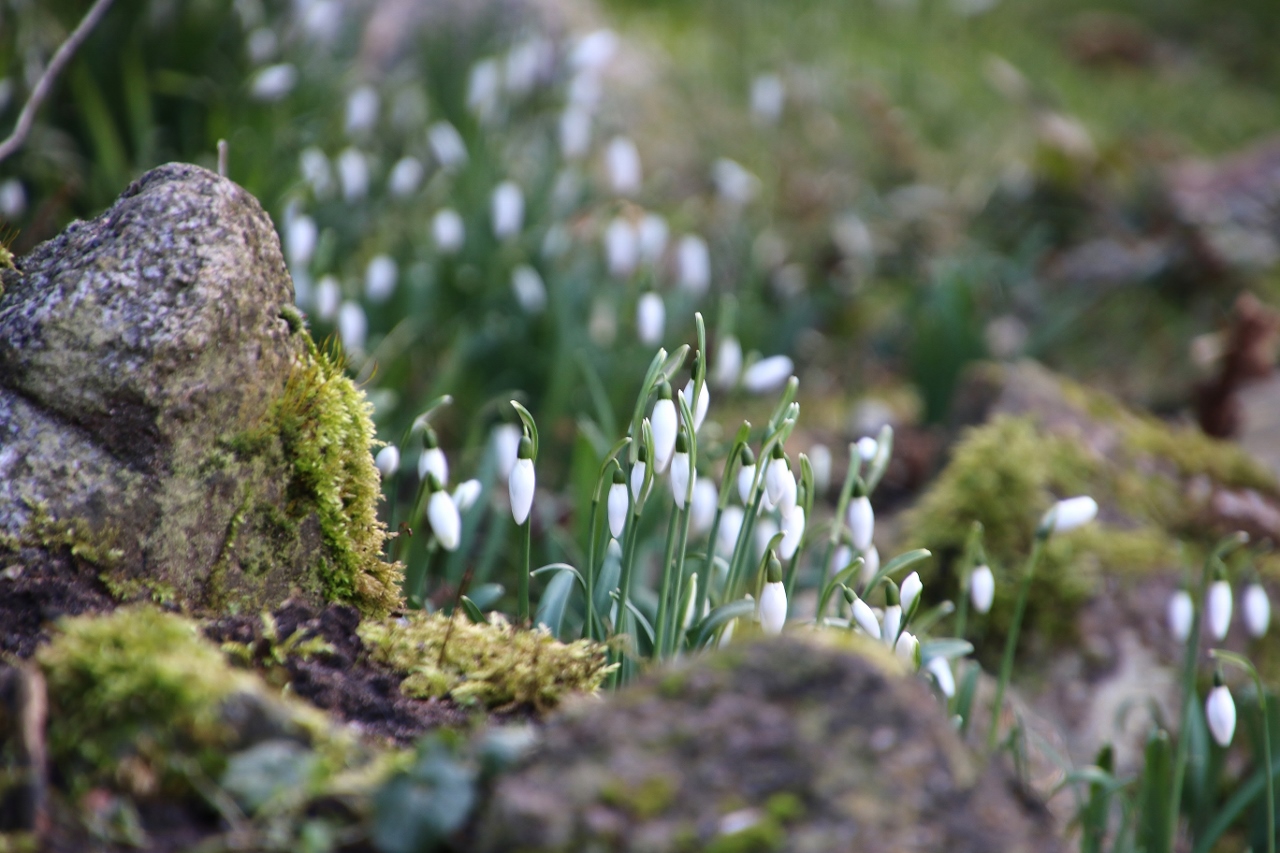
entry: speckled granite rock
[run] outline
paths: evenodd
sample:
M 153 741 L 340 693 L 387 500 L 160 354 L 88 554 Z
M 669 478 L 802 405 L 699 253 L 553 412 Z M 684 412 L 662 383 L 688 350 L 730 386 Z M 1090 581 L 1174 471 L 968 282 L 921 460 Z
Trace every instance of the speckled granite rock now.
M 747 643 L 656 673 L 618 695 L 581 704 L 548 723 L 540 748 L 524 768 L 502 778 L 479 821 L 476 850 L 487 851 L 896 851 L 1033 851 L 1045 853 L 1059 849 L 1045 811 L 1022 796 L 998 766 L 984 767 L 958 739 L 924 681 L 906 676 L 884 650 L 795 635 Z

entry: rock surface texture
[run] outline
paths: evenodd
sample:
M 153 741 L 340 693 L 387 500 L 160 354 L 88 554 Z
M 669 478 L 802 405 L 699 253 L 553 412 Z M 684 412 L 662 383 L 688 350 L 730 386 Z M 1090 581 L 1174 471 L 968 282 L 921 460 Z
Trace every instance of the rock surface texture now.
M 524 768 L 500 780 L 485 813 L 479 817 L 476 850 L 579 851 L 835 851 L 1057 851 L 1047 814 L 1018 795 L 1013 781 L 994 765 L 985 769 L 962 744 L 923 681 L 906 676 L 878 646 L 863 655 L 821 640 L 786 637 L 740 645 L 658 673 L 619 695 L 582 704 L 548 723 L 540 749 Z
M 308 599 L 340 598 L 374 609 L 389 602 L 395 572 L 377 558 L 382 538 L 365 485 L 376 476 L 370 460 L 340 453 L 361 442 L 368 457 L 368 412 L 357 392 L 344 412 L 322 413 L 324 383 L 346 382 L 311 342 L 292 306 L 292 287 L 271 222 L 256 200 L 237 185 L 199 167 L 174 163 L 149 172 L 127 189 L 113 207 L 92 221 L 76 222 L 5 271 L 0 305 L 0 569 L 6 569 L 0 597 L 29 597 L 37 619 L 92 607 L 94 591 L 82 583 L 87 576 L 118 597 L 149 596 L 211 610 L 236 605 L 258 609 L 298 592 Z M 307 452 L 347 469 L 338 472 L 338 496 L 319 495 L 297 462 Z M 325 502 L 355 518 L 346 528 L 326 523 Z M 79 590 L 58 604 L 57 577 Z

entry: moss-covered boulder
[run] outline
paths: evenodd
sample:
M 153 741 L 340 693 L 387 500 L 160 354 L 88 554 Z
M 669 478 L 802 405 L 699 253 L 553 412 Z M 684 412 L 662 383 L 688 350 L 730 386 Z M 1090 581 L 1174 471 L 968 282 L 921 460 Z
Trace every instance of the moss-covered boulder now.
M 253 197 L 233 183 L 196 166 L 171 164 L 146 173 L 101 217 L 74 224 L 1 272 L 4 287 L 0 302 L 0 566 L 6 568 L 0 598 L 8 599 L 56 575 L 71 583 L 89 576 L 117 597 L 150 596 L 204 609 L 261 608 L 298 593 L 309 599 L 351 602 L 368 612 L 384 612 L 398 600 L 397 569 L 380 559 L 384 533 L 374 511 L 380 491 L 369 451 L 373 436 L 368 404 L 342 372 L 339 357 L 317 351 L 293 306 L 292 287 L 271 222 Z
M 657 672 L 619 694 L 581 704 L 548 723 L 537 752 L 526 766 L 500 780 L 477 824 L 477 851 L 782 851 L 1057 851 L 1047 814 L 1016 794 L 1011 781 L 997 765 L 984 767 L 961 742 L 925 682 L 906 675 L 888 653 L 852 639 L 794 635 L 746 643 Z

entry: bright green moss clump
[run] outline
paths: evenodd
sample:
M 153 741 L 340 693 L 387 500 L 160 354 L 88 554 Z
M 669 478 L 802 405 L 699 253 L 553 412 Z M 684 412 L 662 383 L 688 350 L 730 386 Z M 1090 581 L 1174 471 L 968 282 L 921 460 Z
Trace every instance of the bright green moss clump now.
M 562 644 L 545 630 L 516 630 L 496 615 L 491 623 L 475 624 L 459 616 L 451 620 L 442 614 L 425 615 L 414 613 L 405 620 L 363 621 L 358 632 L 370 649 L 373 659 L 408 675 L 400 687 L 405 694 L 419 698 L 448 696 L 461 703 L 493 707 L 527 705 L 543 710 L 559 703 L 568 693 L 596 691 L 613 667 L 608 664 L 606 646 L 585 640 Z

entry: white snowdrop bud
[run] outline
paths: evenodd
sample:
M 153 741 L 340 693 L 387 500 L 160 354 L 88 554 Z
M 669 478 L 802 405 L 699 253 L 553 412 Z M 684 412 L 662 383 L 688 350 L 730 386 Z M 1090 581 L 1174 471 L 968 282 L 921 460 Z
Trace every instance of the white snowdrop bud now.
M 785 623 L 788 607 L 784 583 L 779 581 L 766 583 L 762 591 L 759 606 L 760 621 L 763 632 L 769 635 L 777 635 L 781 633 Z
M 366 315 L 360 304 L 352 301 L 346 301 L 341 304 L 338 313 L 338 326 L 339 336 L 345 349 L 352 352 L 363 351 L 365 343 L 368 327 Z
M 397 472 L 400 460 L 400 454 L 398 448 L 394 445 L 388 445 L 380 449 L 375 459 L 376 466 L 384 478 L 392 476 Z
M 1247 585 L 1242 597 L 1242 607 L 1245 625 L 1250 637 L 1259 638 L 1266 634 L 1269 626 L 1271 611 L 1269 598 L 1263 586 L 1257 582 Z
M 1082 526 L 1095 518 L 1099 507 L 1093 498 L 1086 496 L 1079 496 L 1059 501 L 1045 514 L 1041 521 L 1040 529 L 1052 533 L 1066 532 Z
M 302 151 L 299 156 L 299 166 L 302 177 L 312 188 L 313 194 L 318 198 L 326 198 L 333 189 L 333 177 L 329 160 L 322 150 L 314 146 L 310 146 Z
M 688 448 L 688 440 L 682 431 L 677 437 L 674 454 L 670 466 L 670 483 L 674 500 L 678 508 L 682 510 L 686 507 L 686 499 L 691 480 L 696 481 L 696 471 L 691 469 Z
M 909 619 L 913 612 L 913 606 L 922 591 L 923 585 L 918 572 L 913 571 L 903 582 L 901 586 L 900 599 L 903 612 Z
M 853 618 L 857 625 L 869 636 L 879 640 L 881 634 L 881 627 L 871 607 L 860 598 L 856 596 L 851 604 Z
M 794 477 L 784 453 L 780 445 L 775 445 L 766 472 L 765 485 L 771 502 L 785 511 L 794 506 L 796 502 L 796 486 Z
M 587 34 L 578 39 L 569 53 L 569 63 L 574 69 L 598 71 L 606 66 L 615 54 L 618 44 L 618 38 L 614 32 L 608 29 L 600 29 Z
M 460 541 L 461 523 L 457 507 L 449 494 L 442 490 L 436 490 L 429 496 L 427 507 L 427 516 L 433 534 L 442 547 L 447 551 L 456 551 Z
M 281 100 L 289 94 L 297 83 L 298 75 L 296 67 L 289 63 L 282 63 L 264 67 L 258 70 L 254 75 L 250 83 L 250 94 L 253 99 L 265 102 L 276 102 Z
M 789 511 L 784 510 L 782 514 L 782 529 L 784 536 L 779 546 L 779 554 L 784 559 L 790 560 L 796 553 L 803 537 L 806 522 L 804 508 L 795 503 Z
M 993 603 L 995 582 L 993 573 L 989 566 L 983 564 L 974 568 L 970 576 L 969 587 L 970 600 L 976 612 L 984 614 L 989 612 Z
M 610 141 L 606 149 L 605 156 L 606 168 L 613 191 L 621 195 L 632 195 L 640 190 L 642 182 L 642 173 L 640 155 L 633 141 L 624 136 L 617 136 Z
M 693 625 L 695 618 L 697 618 L 696 608 L 698 593 L 698 573 L 694 572 L 690 574 L 689 583 L 689 594 L 688 599 L 681 623 L 682 627 L 686 629 Z M 704 613 L 709 610 L 709 601 L 704 604 Z
M 437 161 L 444 170 L 450 172 L 455 171 L 467 163 L 468 155 L 465 144 L 460 134 L 454 126 L 446 121 L 440 121 L 430 126 L 427 132 L 429 145 Z
M 340 286 L 335 277 L 326 274 L 318 283 L 316 288 L 315 303 L 317 316 L 322 320 L 329 321 L 333 319 L 338 312 L 342 297 Z
M 785 101 L 785 89 L 782 79 L 775 73 L 759 74 L 753 79 L 750 94 L 751 113 L 754 120 L 760 124 L 775 124 L 781 115 Z
M 627 278 L 635 271 L 639 261 L 639 240 L 635 229 L 628 219 L 620 216 L 612 219 L 606 228 L 604 236 L 606 259 L 610 274 L 618 278 Z
M 425 170 L 421 162 L 412 156 L 405 156 L 395 163 L 388 177 L 388 191 L 395 198 L 407 198 L 413 195 L 420 186 L 425 174 Z
M 698 478 L 695 483 L 692 502 L 691 517 L 691 532 L 695 535 L 706 533 L 714 522 L 714 518 L 718 504 L 718 492 L 716 486 L 712 480 L 707 478 Z
M 659 398 L 654 407 L 651 422 L 654 450 L 654 470 L 656 474 L 665 473 L 675 447 L 678 424 L 678 419 L 669 384 L 664 381 L 659 392 Z
M 1209 728 L 1216 743 L 1224 748 L 1230 745 L 1233 738 L 1236 722 L 1236 711 L 1235 704 L 1229 690 L 1224 684 L 1216 683 L 1206 700 L 1205 711 Z
M 876 455 L 878 451 L 878 442 L 873 438 L 866 436 L 859 439 L 856 444 L 858 455 L 863 462 L 870 462 Z
M 694 235 L 686 235 L 680 239 L 677 250 L 677 283 L 683 289 L 696 296 L 700 296 L 708 290 L 711 280 L 710 254 L 707 244 L 701 237 Z
M 631 483 L 631 488 L 634 503 L 638 504 L 641 500 L 644 481 L 647 475 L 647 452 L 644 446 L 640 446 L 637 462 L 632 466 Z
M 737 382 L 742 369 L 743 355 L 741 345 L 736 337 L 729 335 L 721 339 L 717 350 L 717 354 L 710 380 L 719 388 L 724 389 L 731 389 Z
M 371 130 L 377 121 L 379 109 L 379 97 L 377 91 L 372 86 L 366 85 L 354 89 L 348 97 L 346 106 L 345 129 L 348 136 L 356 136 L 364 134 Z
M 1211 636 L 1216 640 L 1221 641 L 1228 632 L 1232 614 L 1233 604 L 1232 594 L 1229 582 L 1224 579 L 1220 579 L 1213 582 L 1208 592 L 1206 607 L 1206 616 Z
M 792 360 L 784 355 L 776 355 L 756 362 L 745 370 L 742 379 L 743 386 L 748 392 L 758 394 L 768 393 L 781 388 L 792 374 L 794 366 Z
M 892 646 L 896 643 L 902 623 L 902 609 L 900 604 L 894 604 L 885 607 L 881 628 L 881 639 L 887 644 Z
M 394 259 L 385 254 L 379 254 L 372 258 L 366 268 L 365 283 L 365 294 L 370 302 L 377 304 L 386 302 L 394 293 L 396 287 L 398 275 L 398 267 Z
M 814 444 L 810 449 L 809 454 L 810 464 L 813 471 L 814 487 L 817 494 L 825 493 L 830 487 L 833 459 L 830 449 L 825 444 Z
M 721 523 L 718 529 L 716 547 L 719 554 L 724 557 L 729 557 L 734 551 L 744 518 L 743 508 L 733 505 L 726 507 L 721 516 Z
M 1190 636 L 1194 615 L 1194 605 L 1190 593 L 1184 589 L 1179 589 L 1173 593 L 1168 602 L 1167 609 L 1167 621 L 1171 634 L 1180 642 L 1185 642 Z
M 521 188 L 512 181 L 504 181 L 497 186 L 493 192 L 491 202 L 491 215 L 495 237 L 501 240 L 508 239 L 519 234 L 523 225 L 524 211 L 524 198 Z
M 364 154 L 356 148 L 350 147 L 340 153 L 337 160 L 337 167 L 339 182 L 343 198 L 347 203 L 353 203 L 362 200 L 367 195 L 369 183 L 369 168 L 367 160 Z
M 687 383 L 683 391 L 686 400 L 694 401 L 691 407 L 693 416 L 694 430 L 698 431 L 704 421 L 709 408 L 709 392 L 706 381 L 704 382 L 701 394 L 697 395 L 696 401 L 694 394 L 696 387 L 695 381 L 691 378 Z
M 435 436 L 434 431 L 429 428 L 424 434 L 424 448 L 419 458 L 418 469 L 419 478 L 425 481 L 431 476 L 435 477 L 442 486 L 448 483 L 448 463 L 444 453 L 438 446 Z
M 442 254 L 451 255 L 462 249 L 465 239 L 465 227 L 462 217 L 456 210 L 445 208 L 436 213 L 432 221 L 432 237 L 437 248 Z
M 513 517 L 517 525 L 524 525 L 529 517 L 533 500 L 536 480 L 532 454 L 532 443 L 526 436 L 520 439 L 518 457 L 509 479 L 509 494 Z
M 592 120 L 588 110 L 578 105 L 570 105 L 561 115 L 559 125 L 559 143 L 562 156 L 567 160 L 575 160 L 584 156 L 590 148 Z
M 615 539 L 622 536 L 629 507 L 629 500 L 625 474 L 621 469 L 614 467 L 611 486 L 608 491 L 607 502 L 607 514 L 610 533 Z
M 664 333 L 665 323 L 665 305 L 660 295 L 655 292 L 649 291 L 640 297 L 637 304 L 637 331 L 640 342 L 648 346 L 655 346 L 661 342 Z
M 850 501 L 847 514 L 847 522 L 850 529 L 853 544 L 856 549 L 865 552 L 871 547 L 874 529 L 874 513 L 869 499 L 865 495 L 854 498 Z
M 306 268 L 311 262 L 318 239 L 318 229 L 314 219 L 306 215 L 295 216 L 290 222 L 286 230 L 286 251 L 289 267 L 293 270 L 301 270 Z
M 904 665 L 913 670 L 917 667 L 917 658 L 919 651 L 919 641 L 914 635 L 904 630 L 899 636 L 894 646 L 895 655 Z
M 740 457 L 741 464 L 737 476 L 737 486 L 740 499 L 744 505 L 749 505 L 756 474 L 756 466 L 754 456 L 749 448 L 743 447 Z
M 531 315 L 539 314 L 546 309 L 548 298 L 544 282 L 540 274 L 532 266 L 525 264 L 516 266 L 512 273 L 512 289 L 518 303 L 524 312 Z
M 669 230 L 666 220 L 661 215 L 654 213 L 646 213 L 642 218 L 637 229 L 640 257 L 647 264 L 656 265 L 661 259 L 667 245 Z
M 956 687 L 954 676 L 949 661 L 944 657 L 939 656 L 930 659 L 925 668 L 933 678 L 942 694 L 949 699 L 955 695 Z
M 519 426 L 504 423 L 494 427 L 492 435 L 499 476 L 505 479 L 510 477 L 516 463 L 522 434 Z
M 471 68 L 468 79 L 467 100 L 467 108 L 483 122 L 491 121 L 496 117 L 500 103 L 500 95 L 502 82 L 500 65 L 494 58 L 488 58 L 476 62 Z
M 482 492 L 482 486 L 479 480 L 473 478 L 460 483 L 455 487 L 452 498 L 460 513 L 465 512 L 475 505 Z

